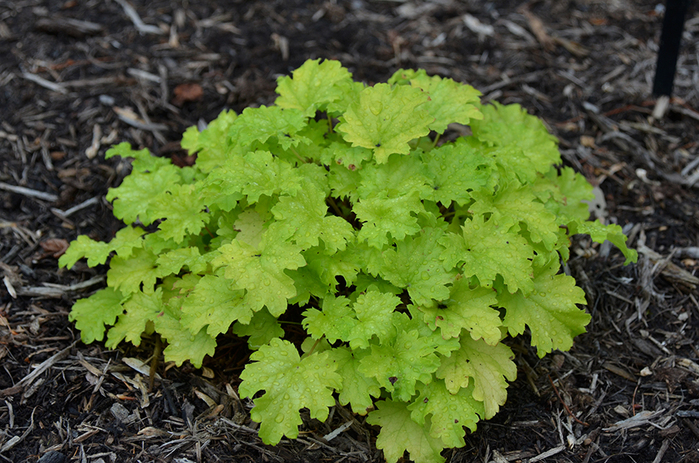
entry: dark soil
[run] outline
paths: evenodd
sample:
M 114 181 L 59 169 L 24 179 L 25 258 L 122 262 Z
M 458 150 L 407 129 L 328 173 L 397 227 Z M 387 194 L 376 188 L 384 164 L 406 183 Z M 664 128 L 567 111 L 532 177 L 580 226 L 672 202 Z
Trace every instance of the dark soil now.
M 132 367 L 134 357 L 148 362 L 156 344 L 147 338 L 139 347 L 110 352 L 101 344 L 83 345 L 68 315 L 73 302 L 103 285 L 104 269 L 77 264 L 71 271 L 58 270 L 56 255 L 80 233 L 106 241 L 121 227 L 103 196 L 128 173 L 128 165 L 117 159 L 104 160 L 105 150 L 123 140 L 184 165 L 191 160 L 178 144 L 184 129 L 214 119 L 221 110 L 273 103 L 276 80 L 311 58 L 339 59 L 355 76 L 369 84 L 387 80 L 398 68 L 419 68 L 474 85 L 489 100 L 519 104 L 543 119 L 559 140 L 564 160 L 602 190 L 599 214 L 622 225 L 640 254 L 639 263 L 625 267 L 618 251 L 579 239 L 568 267 L 587 293 L 592 322 L 571 351 L 540 358 L 523 342 L 515 342 L 519 374 L 500 413 L 466 438 L 467 446 L 444 454 L 452 462 L 550 461 L 555 462 L 699 462 L 699 304 L 694 273 L 699 265 L 699 200 L 696 195 L 699 113 L 699 17 L 690 9 L 672 100 L 664 116 L 650 117 L 657 102 L 651 93 L 663 3 L 638 0 L 434 1 L 133 1 L 145 31 L 126 13 L 125 0 L 93 1 L 0 0 L 0 267 L 4 284 L 0 285 L 0 459 L 13 462 L 278 461 L 382 461 L 374 445 L 376 431 L 338 406 L 325 424 L 307 420 L 299 440 L 270 447 L 261 443 L 247 414 L 250 403 L 236 398 L 241 344 L 234 339 L 220 341 L 216 358 L 206 360 L 203 370 L 159 364 L 160 379 L 150 390 L 148 365 L 140 373 Z M 321 438 L 350 419 L 353 426 L 328 443 Z

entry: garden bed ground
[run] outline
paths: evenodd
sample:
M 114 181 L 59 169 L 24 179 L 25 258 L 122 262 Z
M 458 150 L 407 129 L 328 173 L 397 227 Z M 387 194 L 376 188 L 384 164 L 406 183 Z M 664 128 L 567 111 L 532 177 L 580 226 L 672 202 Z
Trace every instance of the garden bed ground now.
M 699 200 L 695 190 L 699 160 L 699 17 L 690 10 L 674 95 L 665 116 L 652 119 L 655 101 L 650 92 L 662 14 L 662 2 L 621 0 L 461 1 L 150 1 L 0 0 L 0 269 L 4 284 L 0 286 L 0 460 L 16 462 L 289 461 L 367 462 L 383 459 L 374 446 L 375 430 L 338 406 L 325 424 L 307 420 L 299 440 L 270 447 L 261 443 L 247 414 L 250 404 L 234 394 L 246 355 L 245 344 L 232 338 L 220 340 L 216 358 L 206 360 L 204 370 L 159 364 L 160 379 L 149 385 L 147 365 L 140 373 L 134 359 L 148 361 L 155 345 L 147 339 L 138 350 L 107 351 L 102 344 L 83 345 L 67 316 L 73 301 L 104 285 L 104 271 L 78 264 L 72 271 L 58 270 L 56 256 L 78 233 L 109 240 L 120 227 L 103 196 L 128 173 L 128 166 L 117 159 L 103 160 L 110 144 L 126 141 L 183 165 L 192 161 L 177 143 L 185 128 L 211 120 L 222 110 L 273 103 L 275 80 L 311 58 L 336 58 L 368 84 L 387 80 L 398 68 L 418 68 L 475 85 L 488 100 L 520 104 L 544 120 L 559 140 L 565 161 L 603 191 L 599 214 L 624 226 L 641 259 L 627 268 L 617 250 L 576 241 L 569 269 L 587 293 L 592 322 L 571 351 L 539 359 L 526 344 L 514 343 L 519 374 L 500 413 L 466 438 L 466 447 L 444 453 L 450 461 L 653 462 L 699 462 L 699 305 L 695 272 L 699 265 Z M 350 426 L 331 441 L 323 438 L 347 422 Z

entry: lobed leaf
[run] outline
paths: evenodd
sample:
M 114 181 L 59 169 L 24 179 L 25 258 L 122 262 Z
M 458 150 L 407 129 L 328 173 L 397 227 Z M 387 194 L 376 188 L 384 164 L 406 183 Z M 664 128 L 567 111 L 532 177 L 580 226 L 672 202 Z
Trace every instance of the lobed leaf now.
M 252 410 L 251 416 L 253 420 L 260 423 L 259 435 L 265 443 L 276 445 L 284 435 L 294 439 L 298 434 L 298 427 L 302 422 L 299 411 L 302 407 L 309 409 L 311 417 L 323 421 L 328 417 L 330 407 L 334 405 L 335 401 L 332 395 L 333 389 L 341 389 L 343 379 L 336 372 L 337 364 L 332 361 L 328 352 L 315 353 L 301 359 L 295 347 L 290 342 L 278 339 L 272 340 L 250 356 L 253 362 L 247 365 L 239 377 L 243 380 L 238 390 L 241 397 L 253 397 L 259 390 L 265 390 L 264 394 L 254 400 L 255 406 Z
M 411 413 L 406 404 L 401 402 L 390 400 L 383 400 L 376 403 L 377 410 L 370 412 L 366 420 L 369 424 L 382 426 L 376 442 L 377 448 L 382 449 L 387 463 L 394 463 L 403 457 L 406 450 L 408 451 L 412 460 L 423 463 L 443 463 L 446 459 L 441 456 L 441 452 L 446 446 L 441 439 L 432 437 L 429 432 L 431 425 L 430 418 L 426 416 L 424 425 L 416 423 L 411 417 Z
M 427 101 L 427 96 L 418 89 L 404 86 L 392 87 L 388 84 L 377 84 L 373 87 L 367 87 L 359 93 L 358 100 L 352 103 L 335 129 L 343 134 L 343 138 L 354 146 L 359 146 L 373 150 L 376 162 L 380 164 L 385 163 L 391 154 L 407 154 L 411 151 L 408 143 L 412 140 L 429 134 L 428 126 L 435 120 L 428 112 L 419 107 Z
M 522 292 L 511 293 L 505 292 L 498 295 L 499 305 L 507 310 L 503 322 L 511 335 L 522 334 L 526 324 L 530 329 L 532 338 L 531 343 L 537 347 L 537 354 L 542 357 L 553 349 L 569 350 L 572 345 L 574 336 L 585 332 L 585 327 L 591 319 L 590 315 L 578 308 L 576 304 L 586 304 L 584 291 L 576 285 L 572 277 L 558 273 L 559 265 L 558 260 L 552 260 L 545 266 L 534 268 L 533 291 L 525 296 Z

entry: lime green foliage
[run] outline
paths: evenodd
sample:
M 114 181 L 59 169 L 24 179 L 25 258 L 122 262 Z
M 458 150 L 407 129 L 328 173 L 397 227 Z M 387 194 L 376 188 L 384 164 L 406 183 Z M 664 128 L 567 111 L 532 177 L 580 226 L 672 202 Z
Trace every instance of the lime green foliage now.
M 139 344 L 143 335 L 157 333 L 166 341 L 165 358 L 179 365 L 187 360 L 197 367 L 214 351 L 220 335 L 245 336 L 253 355 L 241 375 L 240 396 L 255 397 L 251 417 L 260 424 L 260 437 L 270 445 L 298 435 L 302 409 L 309 409 L 311 417 L 324 421 L 337 400 L 382 429 L 376 443 L 390 463 L 402 458 L 406 449 L 417 462 L 443 462 L 442 449 L 463 446 L 466 429 L 475 430 L 478 420 L 491 418 L 506 401 L 508 383 L 517 375 L 512 352 L 505 341 L 528 330 L 539 356 L 556 349 L 569 349 L 591 318 L 579 305 L 586 303 L 583 292 L 560 268 L 568 260 L 571 235 L 588 233 L 595 242 L 611 241 L 621 250 L 627 263 L 637 260 L 619 226 L 587 221 L 591 186 L 570 168 L 561 167 L 556 141 L 541 123 L 517 105 L 481 105 L 477 89 L 421 71 L 400 70 L 387 82 L 368 87 L 356 82 L 339 62 L 314 60 L 279 80 L 275 105 L 245 109 L 241 115 L 226 110 L 204 130 L 187 129 L 181 144 L 198 158 L 194 166 L 182 168 L 122 142 L 107 153 L 132 159 L 133 172 L 106 196 L 127 226 L 106 244 L 79 235 L 59 262 L 68 268 L 84 257 L 90 267 L 108 263 L 107 288 L 75 303 L 71 315 L 85 342 L 103 341 L 112 348 L 124 341 Z M 452 123 L 469 125 L 473 135 L 442 143 L 440 139 Z M 284 320 L 298 320 L 290 331 Z

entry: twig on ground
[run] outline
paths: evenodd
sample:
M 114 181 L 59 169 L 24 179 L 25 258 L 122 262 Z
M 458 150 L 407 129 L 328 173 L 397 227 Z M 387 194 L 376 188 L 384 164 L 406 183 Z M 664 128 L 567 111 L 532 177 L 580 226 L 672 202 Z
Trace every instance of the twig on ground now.
M 67 95 L 68 91 L 62 84 L 58 84 L 47 80 L 37 75 L 24 71 L 22 73 L 22 77 L 50 90 Z
M 17 295 L 29 297 L 45 297 L 58 298 L 62 297 L 67 293 L 73 292 L 85 289 L 100 283 L 104 280 L 105 276 L 101 275 L 92 278 L 83 282 L 70 285 L 61 285 L 49 283 L 44 283 L 45 286 L 27 287 L 21 287 L 17 289 Z
M 670 440 L 667 438 L 662 441 L 661 447 L 656 455 L 655 460 L 654 458 L 653 463 L 660 463 L 662 460 L 664 455 L 668 449 L 670 444 Z
M 144 23 L 135 9 L 125 0 L 116 0 L 116 2 L 120 4 L 133 23 L 136 28 L 140 33 L 163 34 L 162 30 L 156 26 L 150 25 Z
M 560 402 L 564 407 L 567 412 L 576 422 L 585 426 L 589 426 L 589 424 L 578 419 L 572 412 L 568 406 L 564 401 L 560 395 L 551 377 L 549 375 L 548 377 L 549 381 L 554 391 Z
M 553 448 L 534 457 L 529 460 L 530 463 L 534 463 L 538 461 L 543 460 L 547 458 L 557 454 L 565 450 L 567 446 L 563 445 L 562 445 L 557 447 Z
M 51 211 L 58 216 L 63 219 L 64 219 L 77 212 L 83 209 L 93 205 L 99 203 L 99 197 L 93 197 L 65 211 L 56 208 L 52 208 Z
M 34 190 L 24 187 L 11 185 L 0 181 L 0 189 L 8 191 L 30 197 L 41 199 L 48 201 L 55 202 L 59 199 L 57 195 L 52 194 Z

